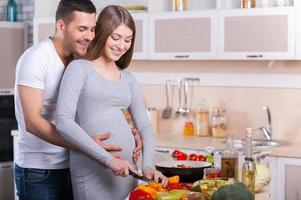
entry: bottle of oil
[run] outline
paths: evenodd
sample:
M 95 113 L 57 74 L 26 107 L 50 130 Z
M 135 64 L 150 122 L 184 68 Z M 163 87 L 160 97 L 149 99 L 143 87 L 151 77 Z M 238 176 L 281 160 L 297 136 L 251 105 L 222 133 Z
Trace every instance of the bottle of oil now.
M 238 177 L 238 154 L 234 147 L 233 146 L 233 135 L 229 134 L 231 135 L 227 135 L 226 148 L 221 154 L 221 176 L 225 178 L 232 178 L 237 179 Z
M 255 180 L 256 166 L 252 156 L 252 129 L 250 128 L 246 128 L 246 149 L 245 162 L 243 163 L 242 170 L 242 181 L 254 195 L 255 193 Z

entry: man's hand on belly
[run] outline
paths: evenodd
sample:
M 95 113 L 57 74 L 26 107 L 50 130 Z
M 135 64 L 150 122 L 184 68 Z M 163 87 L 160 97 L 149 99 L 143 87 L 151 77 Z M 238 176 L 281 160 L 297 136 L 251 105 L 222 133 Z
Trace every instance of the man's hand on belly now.
M 132 158 L 134 163 L 136 163 L 139 158 L 140 155 L 142 151 L 142 141 L 140 135 L 136 129 L 134 128 L 133 127 L 132 132 L 134 136 L 135 142 L 135 148 L 133 152 Z
M 107 139 L 111 136 L 111 132 L 105 132 L 107 133 L 103 133 L 98 135 L 92 136 L 92 139 L 99 145 L 107 151 L 109 152 L 114 151 L 121 151 L 122 149 L 121 147 L 117 145 L 107 144 L 103 143 L 103 141 Z M 112 154 L 112 156 L 116 158 L 120 158 L 121 156 L 118 154 Z

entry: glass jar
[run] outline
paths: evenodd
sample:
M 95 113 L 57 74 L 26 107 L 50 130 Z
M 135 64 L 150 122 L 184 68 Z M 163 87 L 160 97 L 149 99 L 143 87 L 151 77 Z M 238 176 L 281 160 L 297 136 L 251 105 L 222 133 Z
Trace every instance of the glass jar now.
M 215 137 L 225 137 L 226 127 L 226 119 L 224 115 L 225 111 L 223 108 L 215 108 L 214 111 L 214 113 L 212 117 L 212 136 Z
M 241 0 L 241 8 L 255 8 L 255 0 Z
M 183 132 L 184 135 L 187 136 L 193 136 L 194 134 L 194 127 L 193 122 L 189 121 L 186 121 L 184 125 Z
M 207 105 L 206 104 L 205 100 L 202 99 L 200 103 L 197 108 L 196 117 L 196 131 L 195 135 L 198 136 L 209 136 L 209 109 Z
M 187 7 L 187 0 L 172 0 L 172 10 L 175 11 L 185 11 Z

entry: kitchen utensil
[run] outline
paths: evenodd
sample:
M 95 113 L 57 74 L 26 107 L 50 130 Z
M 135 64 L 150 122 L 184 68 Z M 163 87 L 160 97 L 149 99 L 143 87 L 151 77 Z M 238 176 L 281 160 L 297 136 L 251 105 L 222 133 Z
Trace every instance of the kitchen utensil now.
M 162 118 L 165 119 L 169 119 L 171 117 L 172 109 L 170 101 L 171 94 L 170 91 L 170 82 L 172 81 L 168 80 L 166 82 L 165 88 L 167 104 L 165 108 L 162 113 Z
M 183 111 L 182 104 L 182 100 L 181 102 L 182 97 L 181 93 L 182 87 L 182 80 L 180 79 L 177 80 L 178 95 L 179 101 L 178 99 L 178 104 L 179 104 L 177 109 L 176 112 L 176 117 L 180 116 L 181 114 L 182 116 Z
M 186 116 L 188 115 L 190 111 L 189 112 L 188 103 L 188 93 L 189 83 L 187 79 L 182 80 L 184 81 L 184 105 L 182 109 L 183 109 L 183 115 Z
M 129 169 L 129 174 L 133 177 L 137 179 L 141 180 L 145 182 L 152 182 L 153 180 L 148 178 L 143 175 L 140 175 L 130 170 Z
M 204 169 L 207 168 L 211 167 L 211 163 L 207 162 L 197 161 L 190 161 L 184 160 L 186 161 L 163 161 L 156 164 L 156 169 L 162 172 L 162 174 L 168 177 L 175 176 L 173 175 L 177 175 L 180 177 L 180 181 L 183 182 L 188 183 L 192 183 L 203 178 Z

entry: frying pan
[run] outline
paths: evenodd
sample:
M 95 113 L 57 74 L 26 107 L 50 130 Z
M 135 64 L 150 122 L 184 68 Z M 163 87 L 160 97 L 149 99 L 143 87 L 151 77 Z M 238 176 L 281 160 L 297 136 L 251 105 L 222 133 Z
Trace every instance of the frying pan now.
M 155 167 L 156 167 L 157 170 L 162 172 L 162 174 L 168 177 L 174 176 L 177 175 L 180 177 L 180 182 L 185 183 L 192 183 L 198 180 L 203 179 L 204 169 L 207 168 L 211 167 L 211 163 L 207 162 L 197 161 L 188 161 L 184 160 L 186 161 L 164 161 L 157 163 Z M 180 167 L 184 165 L 186 167 Z

